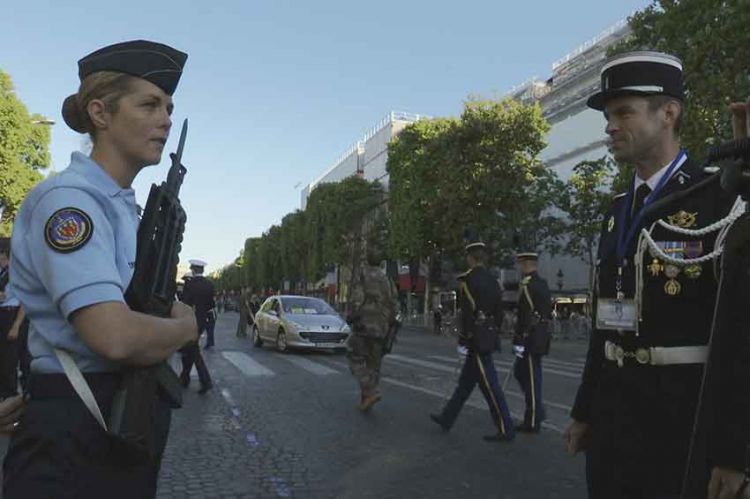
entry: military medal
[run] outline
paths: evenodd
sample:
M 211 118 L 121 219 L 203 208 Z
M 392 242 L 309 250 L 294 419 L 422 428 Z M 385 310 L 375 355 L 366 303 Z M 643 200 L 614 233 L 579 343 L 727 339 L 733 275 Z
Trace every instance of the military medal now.
M 666 293 L 671 296 L 677 296 L 681 291 L 681 285 L 678 280 L 673 279 L 669 279 L 665 284 L 664 289 Z
M 657 277 L 661 271 L 662 270 L 662 266 L 659 260 L 655 258 L 654 258 L 651 264 L 647 267 L 650 272 L 651 272 L 652 276 Z
M 611 216 L 608 222 L 608 232 L 612 232 L 613 228 L 614 230 L 615 221 L 615 217 L 613 216 Z
M 692 279 L 696 279 L 700 277 L 702 273 L 702 266 L 699 264 L 693 264 L 695 265 L 690 265 L 685 268 L 684 272 L 687 278 Z
M 667 217 L 668 221 L 671 225 L 676 226 L 682 228 L 689 228 L 695 225 L 696 223 L 697 212 L 693 213 L 689 213 L 683 210 Z
M 668 264 L 664 266 L 664 274 L 670 279 L 666 282 L 664 287 L 665 293 L 671 296 L 675 296 L 681 292 L 681 285 L 676 279 L 680 272 L 680 268 L 674 265 Z

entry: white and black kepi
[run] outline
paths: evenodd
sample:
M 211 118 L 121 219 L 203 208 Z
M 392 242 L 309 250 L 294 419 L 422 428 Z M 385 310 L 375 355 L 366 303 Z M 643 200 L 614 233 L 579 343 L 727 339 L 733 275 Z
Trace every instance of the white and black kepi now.
M 590 97 L 587 102 L 588 106 L 599 111 L 603 110 L 607 101 L 612 98 L 624 95 L 667 95 L 683 101 L 684 95 L 682 72 L 682 62 L 676 57 L 665 53 L 649 51 L 639 51 L 620 54 L 607 60 L 601 71 L 601 90 Z

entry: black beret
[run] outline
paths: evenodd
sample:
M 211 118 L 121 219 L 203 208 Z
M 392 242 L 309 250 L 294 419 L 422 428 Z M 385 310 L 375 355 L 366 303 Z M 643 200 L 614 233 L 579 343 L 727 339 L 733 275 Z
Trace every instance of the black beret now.
M 104 71 L 119 72 L 144 79 L 157 86 L 170 96 L 174 94 L 182 73 L 188 55 L 164 44 L 142 40 L 134 40 L 107 46 L 89 54 L 78 61 L 79 72 L 79 78 L 81 82 L 88 76 L 94 73 Z M 76 131 L 84 132 L 67 113 L 65 109 L 71 109 L 76 98 L 76 93 L 66 98 L 63 107 L 63 117 L 68 125 Z
M 650 51 L 640 51 L 620 54 L 608 60 L 601 70 L 601 90 L 588 98 L 587 105 L 596 110 L 603 110 L 608 99 L 623 95 L 666 95 L 684 101 L 684 94 L 682 72 L 682 62 L 677 58 L 668 54 Z

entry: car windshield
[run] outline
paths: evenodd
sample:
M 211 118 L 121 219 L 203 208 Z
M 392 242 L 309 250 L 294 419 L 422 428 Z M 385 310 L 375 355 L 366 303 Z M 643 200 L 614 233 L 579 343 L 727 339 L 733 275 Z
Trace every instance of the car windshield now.
M 325 301 L 316 298 L 298 297 L 282 298 L 284 312 L 291 314 L 324 315 L 334 315 L 336 314 L 335 310 L 328 305 Z

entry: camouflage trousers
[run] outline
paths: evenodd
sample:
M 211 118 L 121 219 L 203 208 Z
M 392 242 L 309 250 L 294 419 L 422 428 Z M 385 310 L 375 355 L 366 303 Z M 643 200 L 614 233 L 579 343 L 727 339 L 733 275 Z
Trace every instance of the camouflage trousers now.
M 379 338 L 367 337 L 354 335 L 349 339 L 348 358 L 350 370 L 359 383 L 362 395 L 366 397 L 371 395 L 376 392 L 379 382 L 383 348 L 383 340 Z
M 244 310 L 244 307 L 241 306 L 239 316 L 240 314 L 239 321 L 237 326 L 236 337 L 247 337 L 248 317 L 247 311 Z

